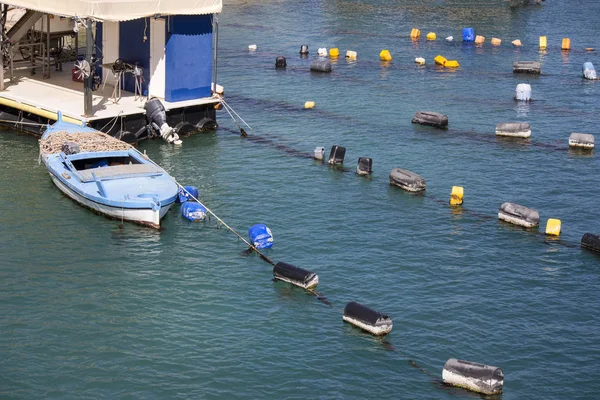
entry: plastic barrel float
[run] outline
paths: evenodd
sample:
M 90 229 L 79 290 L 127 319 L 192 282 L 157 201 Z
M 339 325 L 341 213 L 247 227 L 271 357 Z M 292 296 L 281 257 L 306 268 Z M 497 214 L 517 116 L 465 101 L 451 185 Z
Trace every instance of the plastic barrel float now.
M 266 225 L 262 224 L 257 224 L 250 227 L 248 232 L 250 239 L 251 243 L 258 249 L 267 249 L 272 247 L 274 239 L 271 231 Z
M 504 377 L 502 369 L 492 366 L 451 358 L 446 363 L 443 368 L 442 377 L 444 383 L 450 385 L 462 388 L 487 395 L 501 394 L 504 381 Z
M 578 133 L 572 133 L 569 138 L 569 146 L 571 147 L 585 149 L 594 149 L 594 136 L 590 134 Z
M 182 204 L 181 211 L 182 216 L 187 219 L 194 222 L 203 221 L 206 217 L 207 212 L 206 208 L 199 203 L 189 201 Z
M 422 125 L 431 126 L 438 128 L 444 129 L 448 127 L 448 117 L 445 115 L 437 112 L 423 111 L 418 111 L 415 115 L 411 122 Z
M 282 56 L 278 56 L 276 59 L 276 63 L 275 64 L 276 68 L 286 68 L 287 65 L 286 58 Z
M 506 202 L 500 206 L 498 214 L 498 219 L 527 228 L 537 227 L 539 225 L 540 217 L 538 211 L 517 204 Z
M 310 65 L 310 70 L 313 72 L 317 72 L 328 73 L 332 71 L 332 66 L 330 62 L 326 60 L 314 60 Z
M 181 186 L 179 189 L 177 197 L 176 202 L 181 203 L 185 203 L 186 201 L 191 200 L 194 198 L 198 199 L 198 190 L 196 187 L 192 186 L 185 186 L 182 188 Z
M 520 73 L 537 74 L 541 74 L 541 66 L 540 62 L 532 61 L 519 61 L 513 63 L 513 73 Z
M 496 127 L 496 136 L 502 136 L 520 138 L 529 138 L 531 135 L 531 128 L 529 123 L 513 122 L 505 122 L 501 123 L 498 123 Z
M 583 65 L 583 75 L 585 79 L 593 80 L 597 80 L 597 74 L 594 65 L 590 62 L 585 62 Z
M 333 145 L 330 152 L 328 163 L 331 165 L 339 165 L 343 164 L 346 149 L 344 147 L 336 145 Z
M 398 168 L 394 168 L 390 173 L 389 177 L 391 185 L 397 186 L 407 191 L 412 192 L 424 191 L 426 187 L 426 183 L 424 179 L 418 175 L 408 170 Z
M 466 27 L 468 28 L 463 28 L 462 34 L 464 43 L 465 42 L 472 42 L 475 40 L 475 36 L 474 29 L 470 27 Z
M 392 330 L 393 324 L 391 318 L 386 315 L 373 310 L 356 302 L 349 302 L 346 306 L 343 312 L 343 320 L 372 334 L 378 336 L 387 334 Z
M 323 161 L 325 152 L 325 148 L 323 147 L 316 147 L 313 153 L 314 160 L 315 159 L 321 161 Z
M 274 279 L 286 282 L 304 289 L 312 288 L 318 284 L 318 276 L 313 272 L 282 262 L 278 262 L 273 269 L 273 273 Z
M 358 159 L 357 170 L 357 174 L 360 175 L 370 175 L 372 172 L 372 159 L 367 157 L 361 157 Z
M 582 238 L 581 241 L 581 247 L 597 252 L 600 252 L 600 235 L 595 234 L 591 233 L 585 233 Z
M 531 96 L 532 90 L 530 84 L 523 83 L 519 83 L 521 84 L 518 84 L 515 90 L 515 100 L 522 101 L 529 101 L 531 100 Z

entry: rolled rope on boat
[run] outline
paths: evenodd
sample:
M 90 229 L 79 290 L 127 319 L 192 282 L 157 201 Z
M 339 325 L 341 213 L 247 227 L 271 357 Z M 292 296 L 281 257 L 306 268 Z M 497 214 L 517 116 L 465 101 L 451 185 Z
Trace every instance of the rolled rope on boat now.
M 273 269 L 273 275 L 274 279 L 286 282 L 304 289 L 312 288 L 318 284 L 318 275 L 313 272 L 282 262 L 278 262 Z
M 426 187 L 426 183 L 424 179 L 418 175 L 408 170 L 398 168 L 394 168 L 390 173 L 389 177 L 391 185 L 397 186 L 407 191 L 412 192 L 424 191 Z
M 597 80 L 598 79 L 596 71 L 594 65 L 590 62 L 585 62 L 583 65 L 582 69 L 583 71 L 583 75 L 585 79 L 593 80 Z
M 448 124 L 448 117 L 443 114 L 435 112 L 423 111 L 418 111 L 415 115 L 411 122 L 423 125 L 432 126 L 438 128 L 443 128 L 441 129 L 447 128 Z
M 501 393 L 503 388 L 504 378 L 502 369 L 497 367 L 451 358 L 446 363 L 443 368 L 442 375 L 443 383 L 488 395 L 492 395 Z
M 267 249 L 272 247 L 274 239 L 271 231 L 266 225 L 262 224 L 255 224 L 249 228 L 248 235 L 249 233 L 250 241 L 257 249 Z
M 345 306 L 343 313 L 343 321 L 347 322 L 377 336 L 387 334 L 392 330 L 393 324 L 390 317 L 384 314 L 378 312 L 356 302 L 350 302 Z
M 331 165 L 336 165 L 343 164 L 346 149 L 344 147 L 336 145 L 333 145 L 330 152 L 328 163 Z
M 197 188 L 194 186 L 184 186 L 179 188 L 178 195 L 176 199 L 176 202 L 180 203 L 184 203 L 189 200 L 191 200 L 195 198 L 198 198 L 199 193 Z
M 191 221 L 203 221 L 206 217 L 207 212 L 206 208 L 199 203 L 190 201 L 189 201 L 182 204 L 181 211 L 182 216 Z
M 313 72 L 317 72 L 328 73 L 332 71 L 332 67 L 331 62 L 330 62 L 326 60 L 315 60 L 311 62 L 310 66 L 310 70 Z
M 301 45 L 300 52 L 298 52 L 302 55 L 306 55 L 309 54 L 308 46 L 306 45 Z
M 505 202 L 500 206 L 498 214 L 499 219 L 510 223 L 528 228 L 537 227 L 540 220 L 539 211 L 531 209 L 524 206 L 508 202 Z
M 504 122 L 502 123 L 498 123 L 496 127 L 496 135 L 499 136 L 515 137 L 520 138 L 529 138 L 531 135 L 531 129 L 529 123 L 514 122 Z
M 587 149 L 594 149 L 594 137 L 592 134 L 576 133 L 572 133 L 569 138 L 569 146 L 572 147 Z
M 276 59 L 276 63 L 275 64 L 276 68 L 286 68 L 287 65 L 286 58 L 282 56 L 278 56 Z
M 597 252 L 600 252 L 600 235 L 591 233 L 585 233 L 582 238 L 581 241 L 581 247 Z
M 370 175 L 372 172 L 372 159 L 367 157 L 359 157 L 358 161 L 357 170 L 357 174 L 360 175 Z
M 523 83 L 519 83 L 521 84 L 518 84 L 515 90 L 515 99 L 519 101 L 527 101 L 531 100 L 531 96 L 532 90 L 530 84 Z
M 325 149 L 324 147 L 316 147 L 314 151 L 314 159 L 321 161 L 325 160 L 324 159 Z
M 513 73 L 520 73 L 537 74 L 541 74 L 541 66 L 540 62 L 532 61 L 518 61 L 513 63 Z

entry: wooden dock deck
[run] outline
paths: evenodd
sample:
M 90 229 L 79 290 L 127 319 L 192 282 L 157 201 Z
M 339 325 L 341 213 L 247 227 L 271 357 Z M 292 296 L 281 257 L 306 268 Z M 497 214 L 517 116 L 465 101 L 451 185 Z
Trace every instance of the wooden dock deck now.
M 112 96 L 114 88 L 114 79 L 109 75 L 105 87 L 100 86 L 93 94 L 92 106 L 93 116 L 84 117 L 84 102 L 83 83 L 72 80 L 71 69 L 72 63 L 63 63 L 63 71 L 57 71 L 51 70 L 51 78 L 44 78 L 41 74 L 31 75 L 29 71 L 25 71 L 11 81 L 5 77 L 5 90 L 0 92 L 0 104 L 4 99 L 37 109 L 53 113 L 60 111 L 66 116 L 78 121 L 87 122 L 98 120 L 112 119 L 117 116 L 122 116 L 145 113 L 144 105 L 148 98 L 144 96 L 135 96 L 134 93 L 122 90 L 120 98 L 115 102 Z M 174 103 L 166 102 L 163 98 L 161 100 L 167 110 L 176 108 L 202 104 L 218 103 L 218 97 L 212 97 Z

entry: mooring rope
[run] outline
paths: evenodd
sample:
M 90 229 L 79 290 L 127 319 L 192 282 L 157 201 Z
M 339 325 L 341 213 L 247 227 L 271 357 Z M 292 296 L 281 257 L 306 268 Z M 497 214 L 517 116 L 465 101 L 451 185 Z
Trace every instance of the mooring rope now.
M 247 127 L 251 130 L 253 130 L 253 129 L 230 105 L 226 102 L 222 96 L 221 96 L 220 100 L 223 105 L 225 108 L 229 108 Z

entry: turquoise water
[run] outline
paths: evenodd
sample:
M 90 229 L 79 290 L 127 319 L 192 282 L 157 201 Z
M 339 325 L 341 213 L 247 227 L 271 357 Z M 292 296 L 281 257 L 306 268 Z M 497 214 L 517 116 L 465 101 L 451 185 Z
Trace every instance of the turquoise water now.
M 37 141 L 10 131 L 0 131 L 0 228 L 2 256 L 0 263 L 0 398 L 370 398 L 443 399 L 480 397 L 438 384 L 445 361 L 454 357 L 502 367 L 505 374 L 504 399 L 594 399 L 600 389 L 596 372 L 600 366 L 599 256 L 579 247 L 584 232 L 600 232 L 598 153 L 585 156 L 568 151 L 567 140 L 572 131 L 598 135 L 600 83 L 581 80 L 581 64 L 590 60 L 600 69 L 599 51 L 585 52 L 583 47 L 600 47 L 600 2 L 547 0 L 542 7 L 511 9 L 502 1 L 437 1 L 242 2 L 226 5 L 220 18 L 219 83 L 224 86 L 228 102 L 254 128 L 245 140 L 224 110 L 220 112 L 218 132 L 186 138 L 182 147 L 174 148 L 155 140 L 139 146 L 182 183 L 199 186 L 201 200 L 244 236 L 250 225 L 265 222 L 275 235 L 275 245 L 266 256 L 318 272 L 321 291 L 333 307 L 300 290 L 272 280 L 271 266 L 254 255 L 243 256 L 244 243 L 214 223 L 190 223 L 180 218 L 177 206 L 170 211 L 160 232 L 95 216 L 59 193 L 37 161 Z M 358 301 L 392 317 L 395 328 L 383 342 L 342 322 L 341 311 L 348 301 Z M 541 229 L 529 231 L 498 222 L 497 209 L 506 200 L 540 210 Z M 358 61 L 337 60 L 331 74 L 310 74 L 309 65 L 319 47 L 358 51 Z M 395 167 L 410 169 L 427 179 L 426 195 L 411 195 L 388 185 L 388 172 Z M 327 168 L 307 157 L 316 146 L 346 146 L 345 170 Z M 532 138 L 524 142 L 496 140 L 494 132 L 497 122 L 526 121 L 532 125 Z M 439 111 L 449 116 L 450 130 L 439 131 L 409 123 L 417 110 Z M 459 41 L 464 25 L 487 38 L 482 48 L 441 40 L 451 34 Z M 513 61 L 541 60 L 543 73 L 540 77 L 512 75 Z M 531 83 L 535 101 L 522 105 L 511 100 L 517 83 Z M 465 187 L 465 207 L 452 210 L 447 204 L 452 185 Z M 369 179 L 353 173 L 359 156 L 373 157 L 374 173 Z M 413 27 L 438 33 L 438 41 L 412 43 L 408 36 Z M 547 218 L 562 219 L 561 239 L 547 238 L 542 234 Z M 461 64 L 457 71 L 440 70 L 431 64 L 438 53 Z M 393 54 L 393 62 L 382 65 L 377 56 L 384 47 Z M 288 67 L 284 72 L 273 67 L 277 55 L 287 56 Z M 539 35 L 548 35 L 548 51 L 540 54 L 537 45 Z M 561 38 L 571 37 L 572 51 L 560 52 Z M 309 45 L 309 59 L 299 58 L 300 44 Z M 498 49 L 488 44 L 492 36 L 504 40 Z M 429 63 L 421 68 L 412 62 L 419 55 Z M 317 102 L 314 110 L 303 110 L 305 100 Z M 518 50 L 509 43 L 518 37 L 525 45 Z M 247 52 L 249 43 L 258 45 L 257 52 Z

